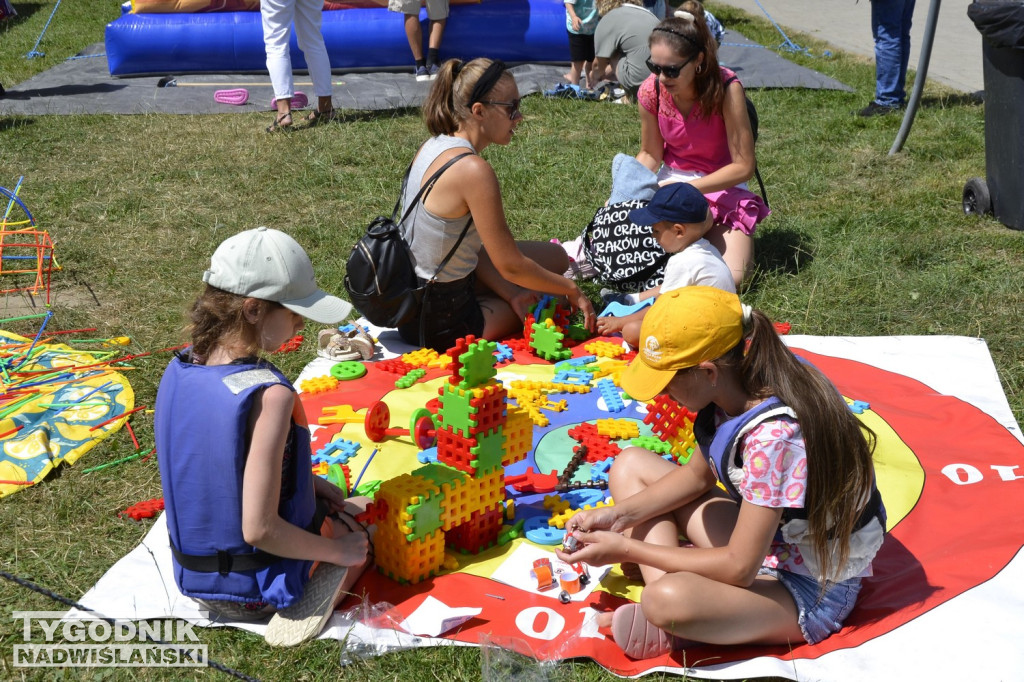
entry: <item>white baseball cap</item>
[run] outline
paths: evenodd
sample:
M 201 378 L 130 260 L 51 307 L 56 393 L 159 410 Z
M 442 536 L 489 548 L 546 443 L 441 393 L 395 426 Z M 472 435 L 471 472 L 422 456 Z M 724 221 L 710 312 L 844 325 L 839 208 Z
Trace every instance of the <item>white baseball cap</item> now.
M 283 232 L 265 227 L 259 227 L 233 235 L 220 244 L 212 256 L 210 268 L 204 272 L 203 281 L 216 288 L 239 295 L 276 302 L 305 317 L 321 323 L 332 324 L 346 319 L 352 310 L 351 304 L 322 290 L 317 286 L 311 261 L 301 246 L 291 237 Z

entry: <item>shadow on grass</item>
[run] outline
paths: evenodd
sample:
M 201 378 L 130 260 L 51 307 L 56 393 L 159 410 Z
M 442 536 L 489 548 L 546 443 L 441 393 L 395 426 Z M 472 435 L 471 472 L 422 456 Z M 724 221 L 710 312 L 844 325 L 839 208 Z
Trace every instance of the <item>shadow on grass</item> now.
M 811 253 L 805 246 L 807 240 L 804 234 L 793 230 L 782 228 L 769 231 L 758 235 L 755 241 L 754 272 L 749 285 L 750 290 L 756 289 L 764 278 L 782 274 L 794 275 L 813 261 Z
M 21 128 L 31 125 L 35 125 L 36 121 L 32 117 L 24 116 L 6 116 L 0 115 L 0 132 L 3 132 L 7 130 Z
M 17 15 L 8 18 L 4 24 L 4 28 L 9 30 L 26 21 L 35 14 L 44 8 L 43 3 L 26 3 L 18 2 L 15 8 Z
M 335 120 L 339 123 L 364 122 L 369 122 L 384 119 L 396 118 L 411 115 L 420 115 L 420 107 L 413 106 L 378 110 L 346 110 Z

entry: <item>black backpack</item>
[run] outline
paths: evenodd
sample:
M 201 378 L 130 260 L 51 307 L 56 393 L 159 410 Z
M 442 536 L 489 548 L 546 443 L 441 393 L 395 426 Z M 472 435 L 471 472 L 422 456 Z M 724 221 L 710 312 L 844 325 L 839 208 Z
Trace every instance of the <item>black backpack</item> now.
M 456 243 L 442 261 L 431 279 L 423 284 L 415 272 L 411 250 L 402 235 L 401 226 L 421 199 L 425 198 L 441 174 L 457 161 L 473 152 L 466 152 L 451 159 L 433 174 L 422 186 L 400 220 L 396 221 L 412 167 L 406 171 L 399 197 L 391 216 L 378 216 L 371 221 L 365 234 L 353 248 L 349 256 L 344 284 L 349 298 L 361 315 L 374 325 L 391 328 L 410 323 L 419 313 L 424 292 L 436 279 L 463 241 L 471 222 L 467 223 Z

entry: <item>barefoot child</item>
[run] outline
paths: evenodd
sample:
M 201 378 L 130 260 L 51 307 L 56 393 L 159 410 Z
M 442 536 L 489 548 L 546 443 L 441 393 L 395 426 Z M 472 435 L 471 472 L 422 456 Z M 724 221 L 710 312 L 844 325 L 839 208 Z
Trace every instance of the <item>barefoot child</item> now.
M 770 320 L 762 312 L 742 307 L 737 296 L 714 288 L 693 285 L 661 295 L 643 321 L 639 354 L 621 376 L 621 388 L 640 401 L 667 391 L 677 402 L 698 414 L 694 428 L 699 451 L 682 467 L 642 448 L 627 448 L 614 460 L 609 483 L 615 506 L 578 512 L 566 524 L 567 531 L 584 546 L 570 555 L 559 551 L 559 559 L 600 565 L 618 562 L 638 563 L 645 585 L 639 604 L 626 604 L 604 618 L 616 641 L 633 659 L 655 657 L 693 641 L 724 645 L 817 643 L 839 630 L 855 604 L 862 577 L 871 575 L 871 563 L 883 540 L 885 513 L 875 482 L 872 458 L 874 435 L 862 427 L 834 386 L 815 368 L 799 360 L 778 338 Z
M 592 68 L 595 54 L 594 34 L 600 17 L 596 9 L 595 0 L 565 0 L 566 22 L 570 52 L 570 71 L 563 76 L 572 85 L 581 85 L 581 77 L 585 77 L 589 88 L 593 88 L 595 84 Z
M 338 323 L 350 313 L 351 305 L 318 289 L 309 257 L 290 236 L 262 227 L 229 237 L 217 249 L 203 278 L 207 288 L 191 307 L 191 348 L 172 360 L 160 383 L 155 406 L 155 431 L 175 580 L 180 590 L 220 616 L 233 620 L 272 617 L 267 630 L 268 643 L 290 645 L 316 635 L 342 593 L 356 581 L 366 564 L 370 535 L 352 519 L 361 507 L 336 486 L 311 474 L 310 432 L 297 395 L 285 376 L 259 354 L 273 351 L 303 328 L 305 317 L 323 323 Z
M 702 193 L 689 183 L 672 183 L 659 188 L 648 206 L 630 211 L 630 220 L 635 224 L 652 226 L 653 235 L 665 252 L 673 254 L 666 263 L 663 284 L 638 294 L 638 302 L 681 287 L 693 285 L 713 286 L 735 294 L 735 286 L 731 272 L 718 251 L 704 237 L 711 227 L 712 218 L 707 201 Z M 624 340 L 632 347 L 636 348 L 640 337 L 641 324 L 649 308 L 645 308 L 623 317 L 605 316 L 597 318 L 598 333 L 608 335 L 620 332 Z

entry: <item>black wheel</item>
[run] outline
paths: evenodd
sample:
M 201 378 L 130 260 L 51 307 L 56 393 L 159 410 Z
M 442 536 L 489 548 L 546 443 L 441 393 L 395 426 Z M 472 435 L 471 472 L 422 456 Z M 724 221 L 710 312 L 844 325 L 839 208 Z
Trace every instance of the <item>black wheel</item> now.
M 986 181 L 981 178 L 976 177 L 968 180 L 963 190 L 962 201 L 962 207 L 965 214 L 979 216 L 992 213 L 992 206 L 989 192 Z

